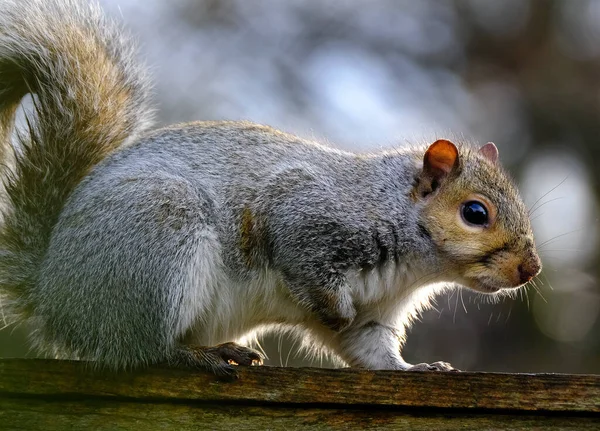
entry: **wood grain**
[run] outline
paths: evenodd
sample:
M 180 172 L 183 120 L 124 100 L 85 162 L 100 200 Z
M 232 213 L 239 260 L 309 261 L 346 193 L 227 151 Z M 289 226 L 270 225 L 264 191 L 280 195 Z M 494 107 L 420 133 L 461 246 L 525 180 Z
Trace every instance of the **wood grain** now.
M 474 429 L 600 429 L 600 375 L 464 373 L 417 373 L 382 371 L 278 368 L 274 367 L 240 368 L 238 380 L 222 381 L 207 373 L 164 368 L 154 368 L 133 372 L 114 373 L 95 370 L 87 363 L 73 361 L 0 359 L 0 429 L 47 430 L 80 429 L 182 430 L 203 429 L 235 431 L 249 429 L 290 430 L 294 429 L 313 430 L 371 429 L 385 430 Z
M 19 395 L 42 395 L 75 394 L 82 396 L 120 397 L 142 399 L 184 400 L 341 405 L 346 406 L 397 406 L 431 408 L 476 409 L 532 411 L 563 411 L 600 413 L 600 376 L 592 375 L 469 373 L 453 373 L 374 371 L 346 369 L 329 369 L 258 367 L 240 368 L 239 379 L 231 381 L 219 381 L 212 375 L 200 372 L 162 368 L 154 368 L 142 371 L 115 373 L 95 371 L 88 364 L 71 361 L 4 359 L 0 361 L 0 393 Z
M 307 408 L 303 406 L 283 407 L 223 405 L 198 403 L 178 404 L 155 402 L 112 401 L 104 399 L 83 400 L 77 401 L 26 399 L 12 399 L 2 403 L 0 410 L 0 430 L 42 430 L 46 431 L 83 430 L 174 430 L 178 431 L 199 430 L 229 431 L 252 430 L 290 431 L 299 429 L 310 431 L 333 430 L 408 430 L 419 431 L 442 430 L 497 430 L 501 429 L 520 430 L 542 429 L 546 431 L 561 430 L 597 430 L 600 426 L 600 419 L 592 417 L 580 417 L 507 414 L 466 414 L 447 412 L 443 413 L 418 410 L 404 411 L 396 409 L 363 409 Z

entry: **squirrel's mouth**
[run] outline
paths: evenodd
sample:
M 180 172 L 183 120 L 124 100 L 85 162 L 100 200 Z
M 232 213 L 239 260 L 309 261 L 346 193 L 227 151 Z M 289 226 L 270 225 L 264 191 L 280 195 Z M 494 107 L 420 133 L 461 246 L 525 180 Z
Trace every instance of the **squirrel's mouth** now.
M 515 286 L 506 286 L 499 282 L 491 280 L 487 278 L 483 278 L 481 279 L 472 279 L 467 283 L 467 287 L 478 292 L 488 294 L 493 294 L 505 290 L 510 290 L 515 288 Z
M 503 289 L 502 287 L 481 283 L 477 283 L 476 286 L 470 287 L 473 289 L 479 292 L 484 293 L 490 293 L 488 294 L 496 293 Z
M 503 286 L 499 284 L 492 284 L 485 282 L 476 281 L 473 285 L 467 286 L 474 290 L 481 293 L 490 294 L 494 294 L 500 292 L 504 292 L 517 291 L 527 283 L 515 286 Z

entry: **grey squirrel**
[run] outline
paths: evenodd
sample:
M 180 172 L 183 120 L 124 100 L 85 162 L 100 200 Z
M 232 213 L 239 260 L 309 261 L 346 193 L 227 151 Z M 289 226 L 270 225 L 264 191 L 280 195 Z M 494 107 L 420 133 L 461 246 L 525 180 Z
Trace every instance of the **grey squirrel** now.
M 4 162 L 14 159 L 13 166 L 5 167 L 0 234 L 0 297 L 2 310 L 30 327 L 33 347 L 56 357 L 89 360 L 116 370 L 161 363 L 208 369 L 218 374 L 235 374 L 235 366 L 261 362 L 260 352 L 233 342 L 275 329 L 293 332 L 314 350 L 330 353 L 349 366 L 393 370 L 453 370 L 447 362 L 411 365 L 400 356 L 407 326 L 438 292 L 460 285 L 488 294 L 510 293 L 537 275 L 541 269 L 526 209 L 517 190 L 499 164 L 497 148 L 491 142 L 478 149 L 441 139 L 428 146 L 369 154 L 345 152 L 249 122 L 196 122 L 150 131 L 152 112 L 145 69 L 135 62 L 132 46 L 117 25 L 105 18 L 97 5 L 75 0 L 4 0 L 0 5 L 0 137 Z M 35 117 L 12 144 L 14 115 L 24 94 L 33 93 Z

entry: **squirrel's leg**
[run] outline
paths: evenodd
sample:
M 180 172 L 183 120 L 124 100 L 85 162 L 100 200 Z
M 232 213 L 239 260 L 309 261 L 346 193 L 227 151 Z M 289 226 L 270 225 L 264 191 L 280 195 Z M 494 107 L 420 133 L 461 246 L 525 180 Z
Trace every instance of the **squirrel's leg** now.
M 376 321 L 369 321 L 365 324 L 363 319 L 357 319 L 357 312 L 352 300 L 350 288 L 345 283 L 342 278 L 330 278 L 329 283 L 324 286 L 314 287 L 310 284 L 310 277 L 305 277 L 303 283 L 293 282 L 288 278 L 287 284 L 292 294 L 307 308 L 315 314 L 318 319 L 324 326 L 333 331 L 337 346 L 332 346 L 349 365 L 369 369 L 379 369 L 417 371 L 457 371 L 449 364 L 445 362 L 437 362 L 430 364 L 422 363 L 415 365 L 407 363 L 400 354 L 405 331 Z
M 437 362 L 430 364 L 423 363 L 412 365 L 406 362 L 401 355 L 401 350 L 404 331 L 375 321 L 371 321 L 363 325 L 351 327 L 339 333 L 338 337 L 340 356 L 352 366 L 370 369 L 386 369 L 412 371 L 458 371 L 446 362 Z
M 228 376 L 235 377 L 237 373 L 235 365 L 251 366 L 252 365 L 261 365 L 264 357 L 261 353 L 253 349 L 236 344 L 237 343 L 230 342 L 211 347 L 188 345 L 181 345 L 174 351 L 168 362 L 170 366 L 189 368 L 199 368 L 208 370 L 219 376 Z

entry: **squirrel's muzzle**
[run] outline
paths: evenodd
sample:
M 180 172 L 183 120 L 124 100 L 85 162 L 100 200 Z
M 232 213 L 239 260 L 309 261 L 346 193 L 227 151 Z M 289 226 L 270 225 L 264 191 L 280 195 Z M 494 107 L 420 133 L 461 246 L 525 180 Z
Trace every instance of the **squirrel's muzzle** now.
M 534 254 L 532 254 L 519 265 L 517 269 L 520 282 L 521 285 L 528 282 L 540 273 L 541 269 L 541 262 L 538 256 Z

